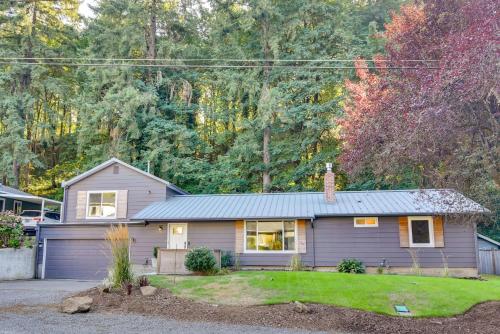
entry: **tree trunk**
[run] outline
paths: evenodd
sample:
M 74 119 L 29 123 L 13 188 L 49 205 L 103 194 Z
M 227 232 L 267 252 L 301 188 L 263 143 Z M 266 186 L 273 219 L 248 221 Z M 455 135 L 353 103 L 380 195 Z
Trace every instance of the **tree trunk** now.
M 271 156 L 270 151 L 271 131 L 272 115 L 265 115 L 266 112 L 271 112 L 268 110 L 260 110 L 261 117 L 268 123 L 264 125 L 263 138 L 263 160 L 264 168 L 262 174 L 263 188 L 263 192 L 270 192 L 271 187 L 272 178 L 271 180 L 270 170 Z M 262 49 L 264 57 L 263 78 L 263 83 L 261 91 L 261 104 L 264 99 L 269 99 L 269 80 L 272 63 L 270 59 L 271 57 L 271 49 L 269 43 L 269 21 L 267 15 L 262 24 Z M 263 106 L 268 107 L 269 105 L 268 101 L 264 101 Z
M 157 19 L 157 0 L 151 0 L 150 16 L 150 20 L 149 25 L 147 29 L 147 37 L 146 41 L 147 47 L 147 58 L 154 61 L 157 55 L 156 52 L 156 41 Z M 148 70 L 148 81 L 151 82 L 153 81 L 153 71 L 151 67 Z M 155 64 L 151 60 L 150 64 Z
M 265 192 L 269 192 L 271 185 L 271 181 L 270 170 L 269 166 L 271 161 L 270 151 L 269 146 L 271 138 L 271 127 L 267 125 L 264 129 L 263 134 L 263 157 L 264 169 L 262 177 L 263 179 L 263 191 Z

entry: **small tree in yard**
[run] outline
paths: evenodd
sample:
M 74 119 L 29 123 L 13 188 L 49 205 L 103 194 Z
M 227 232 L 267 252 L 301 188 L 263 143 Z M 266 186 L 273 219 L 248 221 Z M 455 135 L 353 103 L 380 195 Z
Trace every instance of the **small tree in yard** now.
M 111 226 L 106 233 L 106 238 L 110 243 L 111 250 L 113 258 L 113 265 L 111 271 L 111 281 L 114 287 L 118 288 L 133 281 L 133 277 L 129 255 L 129 234 L 127 226 L 120 225 L 118 226 Z
M 190 250 L 186 256 L 185 261 L 185 265 L 187 269 L 193 272 L 202 273 L 206 274 L 214 271 L 217 263 L 215 257 L 213 253 L 210 249 L 203 247 Z

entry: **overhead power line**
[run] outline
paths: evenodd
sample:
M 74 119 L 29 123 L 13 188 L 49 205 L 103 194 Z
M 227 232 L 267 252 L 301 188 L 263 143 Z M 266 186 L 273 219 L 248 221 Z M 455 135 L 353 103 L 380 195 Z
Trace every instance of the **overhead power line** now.
M 77 60 L 100 61 L 139 61 L 158 62 L 163 61 L 167 62 L 182 61 L 190 62 L 201 61 L 215 61 L 238 62 L 354 62 L 358 60 L 354 59 L 245 59 L 223 58 L 158 58 L 154 59 L 144 58 L 102 58 L 80 57 L 32 57 L 28 58 L 24 57 L 0 57 L 3 60 Z M 416 59 L 401 59 L 396 62 L 437 62 L 440 60 Z M 365 61 L 374 62 L 395 62 L 397 61 L 387 59 L 375 60 L 365 59 Z
M 10 62 L 0 61 L 0 65 L 18 65 L 37 66 L 41 65 L 60 66 L 72 66 L 76 67 L 80 66 L 95 67 L 143 67 L 166 68 L 221 68 L 219 69 L 228 68 L 236 69 L 255 68 L 272 68 L 305 69 L 311 70 L 318 69 L 330 70 L 341 69 L 353 69 L 360 68 L 371 69 L 371 67 L 341 66 L 314 66 L 292 65 L 218 65 L 196 64 L 146 64 L 124 63 L 82 63 L 60 62 Z M 426 67 L 404 66 L 390 66 L 385 68 L 389 70 L 398 69 L 439 69 L 439 67 Z

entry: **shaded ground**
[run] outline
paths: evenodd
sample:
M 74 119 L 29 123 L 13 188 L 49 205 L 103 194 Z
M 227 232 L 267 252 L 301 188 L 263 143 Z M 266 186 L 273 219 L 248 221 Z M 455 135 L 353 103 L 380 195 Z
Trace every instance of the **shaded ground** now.
M 298 313 L 292 304 L 267 305 L 259 306 L 242 306 L 216 305 L 196 302 L 174 296 L 167 289 L 161 289 L 157 295 L 149 297 L 143 297 L 138 290 L 134 290 L 130 297 L 122 293 L 100 293 L 97 289 L 93 289 L 87 293 L 80 293 L 92 296 L 95 301 L 91 312 L 108 313 L 127 313 L 151 315 L 159 315 L 179 321 L 212 322 L 243 325 L 290 328 L 317 331 L 327 331 L 369 333 L 497 333 L 500 326 L 500 302 L 490 302 L 477 305 L 463 315 L 447 318 L 408 318 L 383 315 L 356 310 L 325 305 L 309 304 L 311 313 Z

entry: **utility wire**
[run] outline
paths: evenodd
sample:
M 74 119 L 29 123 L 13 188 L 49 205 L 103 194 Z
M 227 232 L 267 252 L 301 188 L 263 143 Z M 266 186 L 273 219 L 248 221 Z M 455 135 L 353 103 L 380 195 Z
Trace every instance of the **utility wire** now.
M 164 61 L 168 62 L 179 61 L 186 61 L 190 62 L 199 61 L 216 61 L 239 62 L 355 62 L 357 59 L 245 59 L 223 58 L 158 58 L 154 59 L 142 58 L 107 58 L 73 57 L 29 57 L 31 58 L 23 57 L 0 57 L 3 60 L 78 60 L 101 61 L 144 61 L 155 62 Z M 437 62 L 440 60 L 414 59 L 403 59 L 397 61 L 406 62 Z M 395 62 L 395 60 L 384 59 L 380 60 L 371 60 L 367 59 L 364 61 L 379 62 Z
M 60 66 L 69 66 L 108 67 L 144 67 L 167 68 L 231 68 L 235 69 L 254 68 L 278 68 L 301 69 L 306 69 L 310 70 L 317 69 L 371 69 L 370 67 L 342 66 L 323 66 L 279 65 L 207 65 L 185 64 L 144 64 L 122 63 L 69 63 L 35 62 L 37 63 L 29 62 L 4 62 L 0 61 L 0 65 L 18 65 L 37 66 L 41 65 Z M 386 67 L 385 69 L 391 70 L 396 69 L 439 69 L 439 67 L 424 67 L 399 66 L 395 67 Z

